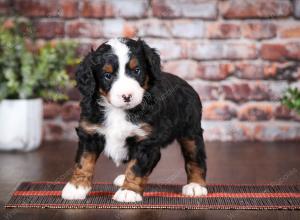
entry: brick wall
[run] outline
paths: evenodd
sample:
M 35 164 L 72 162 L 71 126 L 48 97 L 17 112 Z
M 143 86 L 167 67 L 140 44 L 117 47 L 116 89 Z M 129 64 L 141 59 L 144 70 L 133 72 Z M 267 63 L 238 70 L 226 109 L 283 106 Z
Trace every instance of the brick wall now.
M 280 98 L 286 88 L 290 85 L 300 87 L 300 69 L 298 65 L 300 58 L 300 0 L 164 0 L 131 0 L 123 1 L 114 0 L 110 1 L 98 0 L 85 1 L 73 0 L 18 0 L 10 1 L 0 0 L 0 13 L 8 14 L 16 11 L 32 20 L 37 29 L 37 35 L 42 41 L 64 38 L 72 38 L 80 43 L 80 53 L 85 54 L 91 46 L 95 47 L 109 38 L 118 36 L 137 37 L 142 37 L 152 46 L 157 48 L 162 55 L 164 69 L 180 76 L 187 80 L 198 92 L 204 104 L 203 116 L 206 140 L 238 141 L 245 140 L 260 140 L 267 141 L 300 139 L 300 117 L 280 105 Z M 78 94 L 75 90 L 70 91 L 71 101 L 63 104 L 45 103 L 45 139 L 77 139 L 73 129 L 77 124 L 80 110 L 78 106 Z

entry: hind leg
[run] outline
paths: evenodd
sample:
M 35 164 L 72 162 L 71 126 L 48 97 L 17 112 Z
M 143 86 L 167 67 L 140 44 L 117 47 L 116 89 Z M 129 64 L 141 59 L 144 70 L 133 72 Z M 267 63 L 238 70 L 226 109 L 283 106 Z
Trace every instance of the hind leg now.
M 206 182 L 205 180 L 206 176 L 206 157 L 203 139 L 201 134 L 193 137 L 182 138 L 178 140 L 181 146 L 182 153 L 184 157 L 185 163 L 185 168 L 187 175 L 187 185 L 183 186 L 182 191 L 184 195 L 194 196 L 198 196 L 207 195 Z

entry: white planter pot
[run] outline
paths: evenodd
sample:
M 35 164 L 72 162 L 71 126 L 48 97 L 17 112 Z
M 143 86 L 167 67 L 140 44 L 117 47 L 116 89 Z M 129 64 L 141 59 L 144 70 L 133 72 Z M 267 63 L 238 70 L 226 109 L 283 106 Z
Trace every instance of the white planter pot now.
M 17 150 L 28 151 L 36 149 L 40 145 L 42 133 L 43 107 L 41 99 L 21 99 L 19 100 L 4 100 L 0 102 L 0 150 Z

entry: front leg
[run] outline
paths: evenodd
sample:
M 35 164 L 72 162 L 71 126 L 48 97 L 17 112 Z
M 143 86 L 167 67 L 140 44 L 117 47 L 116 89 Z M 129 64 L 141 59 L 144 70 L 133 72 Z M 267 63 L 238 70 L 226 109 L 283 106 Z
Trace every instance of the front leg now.
M 133 159 L 129 163 L 125 172 L 125 179 L 123 184 L 121 188 L 117 191 L 113 197 L 114 200 L 121 202 L 135 202 L 142 201 L 142 196 L 144 189 L 146 182 L 147 184 L 148 177 L 160 159 L 160 152 L 159 148 L 148 147 L 146 148 L 142 148 L 137 151 L 134 155 Z
M 76 129 L 79 137 L 79 145 L 76 157 L 76 162 L 72 176 L 69 182 L 67 183 L 62 191 L 62 198 L 70 200 L 77 199 L 85 199 L 87 194 L 90 192 L 92 185 L 92 181 L 96 162 L 99 155 L 103 149 L 104 142 L 102 137 L 96 134 L 88 134 L 80 129 Z

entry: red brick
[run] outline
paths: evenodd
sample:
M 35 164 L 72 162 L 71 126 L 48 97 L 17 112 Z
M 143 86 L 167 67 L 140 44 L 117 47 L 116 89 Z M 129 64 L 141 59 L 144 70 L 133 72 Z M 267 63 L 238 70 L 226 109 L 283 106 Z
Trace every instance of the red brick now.
M 274 114 L 274 115 L 276 119 L 285 120 L 289 120 L 293 119 L 297 121 L 300 121 L 300 114 L 299 114 L 295 111 L 294 110 L 290 110 L 287 106 L 280 104 L 279 104 L 275 107 Z
M 213 60 L 226 59 L 230 60 L 249 59 L 253 59 L 257 58 L 257 50 L 255 44 L 243 43 L 223 43 L 219 42 L 203 43 L 195 43 L 195 42 L 191 44 L 189 51 L 189 57 L 192 58 L 199 60 Z
M 264 70 L 263 70 L 265 78 L 271 78 L 281 80 L 287 80 L 291 81 L 295 80 L 300 79 L 300 68 L 298 64 L 293 62 L 286 62 L 284 63 L 272 63 L 264 65 Z
M 272 118 L 273 114 L 273 106 L 269 103 L 263 103 L 257 102 L 255 103 L 249 103 L 245 104 L 239 108 L 238 112 L 238 116 L 239 120 L 248 121 L 256 121 L 269 120 Z
M 44 38 L 63 37 L 64 35 L 64 21 L 43 20 L 38 20 L 35 24 L 36 32 L 36 36 L 39 37 Z
M 261 55 L 263 59 L 278 61 L 282 61 L 286 60 L 286 59 L 288 52 L 285 46 L 286 45 L 280 44 L 263 44 L 261 50 Z
M 228 63 L 222 63 L 218 64 L 214 63 L 199 63 L 195 61 L 189 60 L 175 60 L 173 61 L 169 61 L 164 64 L 164 71 L 166 71 L 177 75 L 187 80 L 195 79 L 199 78 L 209 80 L 220 80 L 224 79 L 230 75 L 234 70 L 234 66 L 232 64 Z
M 286 48 L 288 52 L 287 59 L 294 60 L 300 60 L 300 42 L 291 42 L 286 45 Z
M 84 0 L 83 3 L 81 15 L 85 17 L 112 17 L 113 15 L 112 9 L 110 5 L 105 3 L 104 1 L 92 1 Z
M 48 140 L 63 140 L 64 138 L 64 133 L 63 129 L 62 124 L 56 122 L 50 121 L 44 121 L 43 126 L 43 139 Z
M 279 141 L 288 140 L 300 140 L 300 125 L 299 123 L 285 122 L 274 122 L 270 123 L 267 123 L 255 124 L 253 138 L 254 140 L 265 141 L 272 141 L 281 140 Z
M 300 43 L 296 42 L 289 42 L 291 43 L 283 44 L 277 44 L 267 43 L 262 45 L 261 51 L 261 55 L 263 59 L 276 61 L 295 60 L 300 60 Z
M 120 19 L 107 19 L 103 21 L 103 28 L 102 33 L 103 31 L 103 36 L 107 38 L 122 37 L 127 37 L 131 38 L 135 36 L 136 31 L 134 26 L 131 24 Z
M 258 82 L 224 82 L 221 86 L 222 92 L 222 96 L 226 99 L 237 101 L 258 100 L 268 100 L 270 97 L 270 90 L 267 84 L 266 83 Z
M 263 69 L 263 65 L 260 63 L 247 63 L 243 62 L 241 63 L 237 63 L 235 66 L 235 76 L 239 77 L 237 78 L 248 79 L 252 79 L 250 80 L 257 79 L 264 79 L 265 77 Z
M 64 104 L 62 108 L 61 114 L 64 121 L 78 121 L 80 116 L 80 107 L 78 102 L 68 102 Z
M 260 40 L 263 39 L 267 39 L 276 37 L 276 27 L 274 24 L 262 22 L 251 22 L 243 25 L 242 26 L 242 35 L 247 38 Z
M 115 0 L 111 1 L 103 0 L 84 0 L 83 2 L 82 11 L 82 15 L 85 17 L 94 17 L 98 18 L 109 17 L 116 17 L 137 18 L 144 17 L 146 14 L 147 9 L 148 5 L 148 1 L 144 0 L 135 0 L 119 1 Z
M 294 0 L 294 15 L 296 18 L 300 18 L 300 0 Z
M 209 19 L 216 19 L 217 15 L 217 1 L 213 0 L 204 0 L 200 1 L 190 0 L 180 0 L 175 2 L 171 0 L 153 0 L 152 5 L 153 15 L 157 17 L 167 18 L 182 17 L 198 18 Z
M 210 63 L 200 63 L 198 66 L 197 75 L 199 78 L 207 80 L 221 80 L 225 79 L 229 76 L 234 72 L 234 65 L 230 63 L 208 64 Z
M 251 140 L 252 131 L 251 129 L 240 122 L 232 121 L 203 121 L 202 123 L 204 130 L 204 140 L 209 141 L 240 141 Z
M 78 9 L 79 3 L 78 5 L 78 0 L 61 0 L 59 1 L 60 15 L 62 17 L 69 18 L 73 18 L 78 16 L 79 12 Z
M 224 101 L 216 101 L 214 102 L 208 102 L 203 103 L 203 119 L 206 120 L 229 120 L 235 117 L 236 117 L 236 112 L 237 106 L 234 104 L 230 102 Z
M 145 39 L 148 44 L 152 47 L 157 49 L 158 50 L 160 54 L 162 59 L 167 60 L 174 59 L 185 58 L 186 56 L 186 54 L 185 49 L 183 44 L 181 44 L 181 41 L 172 40 L 160 39 L 156 39 L 150 38 L 152 39 Z
M 268 18 L 285 17 L 289 16 L 292 12 L 292 8 L 291 1 L 287 0 L 244 0 L 243 1 L 239 0 L 229 0 L 225 1 L 221 1 L 220 10 L 224 18 L 233 19 L 237 19 L 242 18 L 240 19 L 255 18 Z
M 276 106 L 276 107 L 274 111 L 274 114 L 275 118 L 280 119 L 282 119 L 287 120 L 292 119 L 291 110 L 287 107 L 283 105 L 280 105 Z
M 297 64 L 293 62 L 275 63 L 275 62 L 263 64 L 264 63 L 260 63 L 254 62 L 256 63 L 248 62 L 242 62 L 240 63 L 236 63 L 235 66 L 235 70 L 234 75 L 238 77 L 238 78 L 254 80 L 257 79 L 269 79 L 284 80 L 288 80 L 290 81 L 300 79 L 300 69 Z
M 137 23 L 137 28 L 138 36 L 143 37 L 160 37 L 164 38 L 169 37 L 171 36 L 170 29 L 170 21 L 161 20 L 155 19 L 148 19 L 146 20 L 142 20 Z
M 197 74 L 198 64 L 196 61 L 188 60 L 182 60 L 178 61 L 177 60 L 173 61 L 170 61 L 166 62 L 163 66 L 163 70 L 167 72 L 169 72 L 178 76 L 182 78 L 187 80 L 191 80 L 197 78 Z
M 212 23 L 207 23 L 206 26 L 206 36 L 207 38 L 216 39 L 238 38 L 240 37 L 240 26 L 236 24 L 229 23 L 225 23 L 216 22 Z
M 42 16 L 47 16 L 52 17 L 59 16 L 60 10 L 59 12 L 59 7 L 58 0 L 50 0 L 52 1 L 46 0 L 15 0 L 14 2 L 14 6 L 17 11 L 22 15 L 31 17 Z
M 262 84 L 265 84 L 267 88 L 268 86 L 269 100 L 276 101 L 280 101 L 284 93 L 287 89 L 289 85 L 288 85 L 287 81 L 283 81 L 283 80 L 281 81 L 267 81 Z
M 31 17 L 39 17 L 43 16 L 52 17 L 63 17 L 70 18 L 78 16 L 78 1 L 76 0 L 50 0 L 52 1 L 46 0 L 15 0 L 14 2 L 14 6 L 17 11 L 23 15 Z
M 298 123 L 285 122 L 275 121 L 271 123 L 261 122 L 251 122 L 229 121 L 203 121 L 204 133 L 204 139 L 207 141 L 243 141 L 247 140 L 260 141 L 273 141 L 294 140 L 292 141 L 300 140 L 300 124 Z
M 72 21 L 68 21 L 66 24 L 66 32 L 67 36 L 72 37 L 86 37 L 97 38 L 102 36 L 103 35 L 102 28 L 103 24 L 99 21 L 90 21 L 78 20 L 74 20 Z
M 285 21 L 287 22 L 283 22 L 278 25 L 278 32 L 280 37 L 283 38 L 299 38 L 300 36 L 300 27 L 299 22 Z
M 204 37 L 205 32 L 204 27 L 205 29 L 204 24 L 202 21 L 186 20 L 173 20 L 170 27 L 170 31 L 173 37 L 184 38 L 200 38 Z
M 61 105 L 60 105 L 57 103 L 51 102 L 47 102 L 49 103 L 44 103 L 43 107 L 44 109 L 44 118 L 47 119 L 52 119 L 57 117 L 60 116 L 61 109 Z
M 0 16 L 1 14 L 5 15 L 9 14 L 10 7 L 9 6 L 9 1 L 7 0 L 0 0 Z
M 220 98 L 221 91 L 220 86 L 210 82 L 205 82 L 198 80 L 191 80 L 193 81 L 188 81 L 188 82 L 197 92 L 202 100 L 216 100 Z

